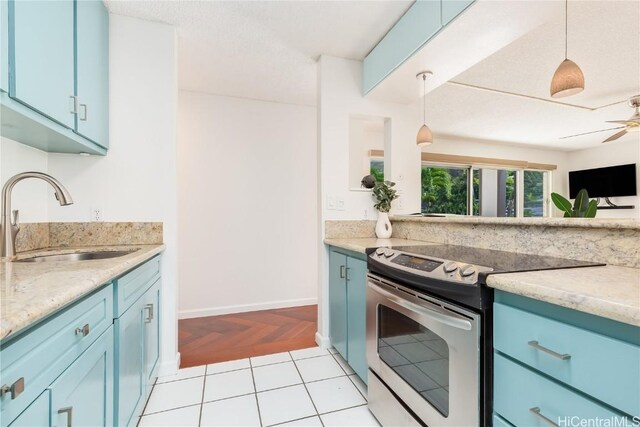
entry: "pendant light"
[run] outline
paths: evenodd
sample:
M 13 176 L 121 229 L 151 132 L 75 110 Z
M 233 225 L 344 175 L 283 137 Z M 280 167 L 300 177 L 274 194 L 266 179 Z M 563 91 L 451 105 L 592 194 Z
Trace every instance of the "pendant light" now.
M 574 95 L 584 90 L 585 85 L 583 73 L 577 64 L 567 58 L 568 30 L 568 0 L 565 0 L 565 59 L 558 67 L 553 76 L 550 87 L 550 95 L 554 98 L 560 98 Z
M 433 74 L 431 71 L 424 71 L 416 75 L 416 78 L 423 80 L 423 124 L 419 130 L 416 142 L 418 146 L 423 146 L 430 145 L 433 141 L 433 137 L 432 133 L 430 129 L 426 124 L 426 79 Z

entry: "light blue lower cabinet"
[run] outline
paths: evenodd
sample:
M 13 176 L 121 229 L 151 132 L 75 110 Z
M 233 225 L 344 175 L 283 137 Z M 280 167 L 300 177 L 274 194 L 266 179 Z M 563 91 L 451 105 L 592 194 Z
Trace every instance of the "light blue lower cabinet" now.
M 113 327 L 111 327 L 99 338 L 50 386 L 51 398 L 51 413 L 52 425 L 59 426 L 113 426 L 113 371 L 114 367 L 113 358 Z
M 347 362 L 361 379 L 366 383 L 368 379 L 367 371 L 368 367 L 366 356 L 366 277 L 367 267 L 364 255 L 353 253 L 349 251 L 341 252 L 331 248 L 329 255 L 329 304 L 330 340 L 332 345 Z
M 558 425 L 562 426 L 581 425 L 636 425 L 640 412 L 640 328 L 551 304 L 503 292 L 496 290 L 494 308 L 494 425 L 535 426 Z
M 23 427 L 46 426 L 51 425 L 50 416 L 50 390 L 45 390 L 42 394 L 23 411 L 8 427 Z
M 135 425 L 154 384 L 159 364 L 159 347 L 160 343 L 159 330 L 160 278 L 114 322 L 116 345 L 115 384 L 117 392 L 115 408 L 115 418 L 119 426 Z

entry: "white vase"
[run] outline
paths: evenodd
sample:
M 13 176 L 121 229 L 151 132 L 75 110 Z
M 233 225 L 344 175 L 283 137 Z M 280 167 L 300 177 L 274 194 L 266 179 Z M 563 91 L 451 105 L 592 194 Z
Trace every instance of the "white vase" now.
M 388 215 L 388 213 L 384 212 L 379 212 L 377 221 L 375 229 L 376 235 L 379 238 L 390 238 L 392 234 L 392 227 Z

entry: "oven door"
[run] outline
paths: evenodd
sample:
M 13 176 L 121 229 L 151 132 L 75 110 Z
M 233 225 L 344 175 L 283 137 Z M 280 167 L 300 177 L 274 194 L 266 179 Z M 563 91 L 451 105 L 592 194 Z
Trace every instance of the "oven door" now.
M 367 357 L 369 366 L 392 391 L 428 426 L 479 426 L 480 390 L 480 315 L 404 287 L 369 273 L 367 280 Z

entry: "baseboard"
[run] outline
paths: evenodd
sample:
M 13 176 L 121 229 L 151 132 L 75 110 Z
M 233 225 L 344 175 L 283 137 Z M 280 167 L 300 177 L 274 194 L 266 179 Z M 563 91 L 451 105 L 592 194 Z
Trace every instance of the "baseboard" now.
M 168 376 L 173 375 L 178 371 L 180 364 L 181 359 L 181 355 L 178 351 L 174 360 L 167 361 L 163 361 L 160 365 L 158 372 L 158 377 Z
M 229 306 L 179 311 L 178 316 L 179 319 L 186 319 L 220 315 L 245 312 L 283 308 L 317 304 L 317 298 L 308 298 L 306 299 L 300 299 L 269 302 L 265 303 L 249 304 Z
M 315 341 L 319 347 L 327 349 L 331 346 L 329 338 L 322 335 L 318 332 L 316 332 L 315 337 Z

